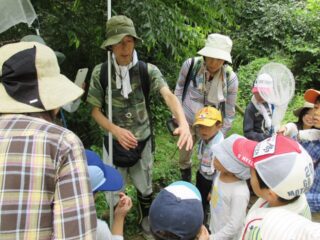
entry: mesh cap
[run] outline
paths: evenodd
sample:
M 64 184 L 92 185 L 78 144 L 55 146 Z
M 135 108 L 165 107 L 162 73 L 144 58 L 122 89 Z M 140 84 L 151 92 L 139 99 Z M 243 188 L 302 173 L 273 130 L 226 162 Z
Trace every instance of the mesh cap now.
M 314 176 L 314 172 L 312 159 L 303 147 L 299 143 L 292 139 L 281 135 L 275 135 L 259 143 L 245 138 L 237 139 L 233 146 L 233 151 L 237 158 L 244 163 L 249 166 L 256 169 L 259 175 L 267 186 L 280 197 L 289 200 L 306 192 L 309 190 L 313 182 Z

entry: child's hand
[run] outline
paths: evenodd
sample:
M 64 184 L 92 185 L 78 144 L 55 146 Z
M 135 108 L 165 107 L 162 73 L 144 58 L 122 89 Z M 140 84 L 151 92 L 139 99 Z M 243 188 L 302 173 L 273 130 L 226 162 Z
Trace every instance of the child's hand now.
M 199 240 L 209 240 L 209 235 L 208 231 L 204 225 L 202 225 L 200 230 L 199 234 L 198 234 L 196 239 Z
M 210 202 L 211 198 L 211 193 L 209 193 L 207 197 L 207 201 Z
M 278 129 L 277 134 L 281 135 L 285 135 L 286 131 L 287 130 L 285 126 L 282 126 Z
M 115 209 L 115 216 L 121 217 L 125 217 L 129 211 L 132 207 L 132 201 L 130 197 L 121 192 L 119 194 L 120 199 Z

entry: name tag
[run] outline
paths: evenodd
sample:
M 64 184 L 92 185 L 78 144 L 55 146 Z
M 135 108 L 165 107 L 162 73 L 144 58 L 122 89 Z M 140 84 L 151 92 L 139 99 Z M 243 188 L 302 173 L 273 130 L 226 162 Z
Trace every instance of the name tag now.
M 276 140 L 276 135 L 273 135 L 272 137 L 265 140 L 256 145 L 255 149 L 254 150 L 253 156 L 254 158 L 257 157 L 269 154 L 273 154 L 275 152 Z

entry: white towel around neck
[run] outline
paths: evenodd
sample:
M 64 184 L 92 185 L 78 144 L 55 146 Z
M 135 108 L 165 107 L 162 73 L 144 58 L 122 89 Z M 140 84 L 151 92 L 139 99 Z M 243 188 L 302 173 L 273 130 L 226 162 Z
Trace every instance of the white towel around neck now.
M 221 69 L 217 72 L 216 72 L 212 80 L 211 79 L 211 84 L 209 89 L 208 92 L 208 101 L 215 104 L 217 107 L 219 104 L 219 103 L 224 101 L 225 100 L 223 92 L 223 84 L 222 71 Z
M 138 60 L 137 54 L 135 50 L 133 52 L 133 58 L 131 62 L 127 65 L 124 66 L 118 65 L 116 60 L 114 54 L 112 54 L 113 63 L 115 68 L 116 74 L 116 85 L 117 89 L 121 89 L 121 94 L 124 98 L 128 99 L 128 95 L 132 92 L 130 77 L 129 72 L 130 69 L 137 64 Z
M 272 125 L 272 121 L 271 117 L 268 112 L 264 104 L 257 102 L 257 101 L 254 95 L 253 95 L 251 100 L 253 104 L 255 107 L 263 117 L 265 121 L 265 127 L 268 129 L 270 129 Z M 268 104 L 270 112 L 270 113 L 272 112 L 270 104 Z

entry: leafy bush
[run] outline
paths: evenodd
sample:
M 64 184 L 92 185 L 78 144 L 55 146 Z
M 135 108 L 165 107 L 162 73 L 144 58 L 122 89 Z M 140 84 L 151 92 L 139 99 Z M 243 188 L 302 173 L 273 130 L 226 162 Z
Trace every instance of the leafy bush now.
M 276 55 L 290 56 L 291 62 L 291 69 L 296 78 L 296 82 L 297 88 L 303 91 L 308 88 L 316 85 L 320 67 L 320 47 L 319 49 L 320 41 L 318 35 L 320 28 L 320 12 L 318 0 L 308 1 L 277 1 L 264 0 L 260 1 L 244 1 L 239 16 L 235 19 L 240 26 L 232 35 L 235 40 L 234 53 L 234 62 L 236 66 L 247 64 L 253 61 L 257 58 L 263 58 L 265 57 L 272 58 Z

